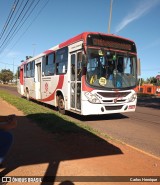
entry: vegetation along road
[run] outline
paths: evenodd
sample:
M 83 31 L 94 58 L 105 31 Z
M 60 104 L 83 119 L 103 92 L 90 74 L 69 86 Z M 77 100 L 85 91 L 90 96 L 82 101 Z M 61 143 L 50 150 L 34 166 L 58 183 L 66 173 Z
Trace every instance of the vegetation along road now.
M 138 99 L 138 105 L 135 113 L 115 114 L 99 116 L 89 116 L 84 118 L 84 117 L 79 116 L 72 113 L 68 113 L 68 117 L 69 117 L 74 120 L 83 121 L 84 124 L 88 125 L 94 129 L 106 135 L 119 140 L 120 141 L 127 143 L 127 144 L 139 149 L 150 154 L 160 157 L 160 133 L 160 97 L 146 97 L 142 98 L 142 97 Z M 19 96 L 17 92 L 16 87 L 10 87 L 0 86 L 0 90 L 5 90 L 15 95 Z

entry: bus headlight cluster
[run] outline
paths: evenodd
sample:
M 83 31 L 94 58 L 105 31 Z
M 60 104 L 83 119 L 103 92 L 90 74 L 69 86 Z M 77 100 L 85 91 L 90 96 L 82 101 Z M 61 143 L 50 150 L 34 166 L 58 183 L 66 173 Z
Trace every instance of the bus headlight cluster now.
M 137 98 L 137 94 L 135 92 L 133 95 L 132 94 L 130 98 L 129 96 L 128 102 L 132 102 L 136 100 Z
M 100 100 L 96 97 L 97 96 L 89 92 L 86 92 L 84 93 L 87 98 L 89 102 L 93 103 L 97 104 L 95 103 L 100 103 Z

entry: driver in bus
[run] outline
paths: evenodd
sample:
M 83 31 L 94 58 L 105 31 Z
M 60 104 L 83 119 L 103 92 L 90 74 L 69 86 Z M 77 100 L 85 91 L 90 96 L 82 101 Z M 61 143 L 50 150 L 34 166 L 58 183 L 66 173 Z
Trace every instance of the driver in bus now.
M 123 73 L 123 57 L 119 57 L 118 60 L 117 69 L 119 73 Z
M 115 68 L 115 64 L 113 58 L 114 57 L 109 57 L 107 60 L 108 65 L 105 67 L 107 67 L 106 71 L 107 69 L 107 78 L 108 80 L 112 80 L 113 78 L 113 73 Z

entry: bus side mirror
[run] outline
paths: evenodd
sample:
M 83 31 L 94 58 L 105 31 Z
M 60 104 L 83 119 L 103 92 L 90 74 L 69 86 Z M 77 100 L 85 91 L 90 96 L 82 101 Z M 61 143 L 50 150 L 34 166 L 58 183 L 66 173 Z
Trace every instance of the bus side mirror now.
M 137 62 L 137 75 L 140 76 L 141 74 L 141 68 L 140 59 L 138 57 Z

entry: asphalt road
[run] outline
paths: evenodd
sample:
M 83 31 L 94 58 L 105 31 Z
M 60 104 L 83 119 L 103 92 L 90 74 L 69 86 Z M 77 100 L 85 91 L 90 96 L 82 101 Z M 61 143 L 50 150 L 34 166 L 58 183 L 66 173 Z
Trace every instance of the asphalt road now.
M 149 108 L 137 106 L 136 113 L 115 114 L 103 116 L 101 120 L 90 120 L 86 121 L 86 124 L 91 126 L 96 129 L 110 136 L 126 143 L 137 148 L 154 155 L 160 157 L 160 111 L 152 108 Z
M 13 86 L 3 85 L 0 84 L 0 90 L 4 90 L 19 97 L 20 97 L 20 95 L 17 91 L 17 87 Z
M 154 155 L 160 157 L 160 97 L 155 97 L 151 98 L 140 98 L 138 101 L 138 105 L 135 113 L 116 114 L 97 116 L 89 116 L 85 118 L 83 118 L 74 114 L 70 113 L 68 114 L 71 118 L 80 120 L 87 125 L 88 125 L 97 130 L 114 138 L 124 142 L 130 145 L 146 152 Z M 17 92 L 16 88 L 10 87 L 4 87 L 0 86 L 0 89 L 4 89 L 9 92 L 15 95 L 19 96 Z

